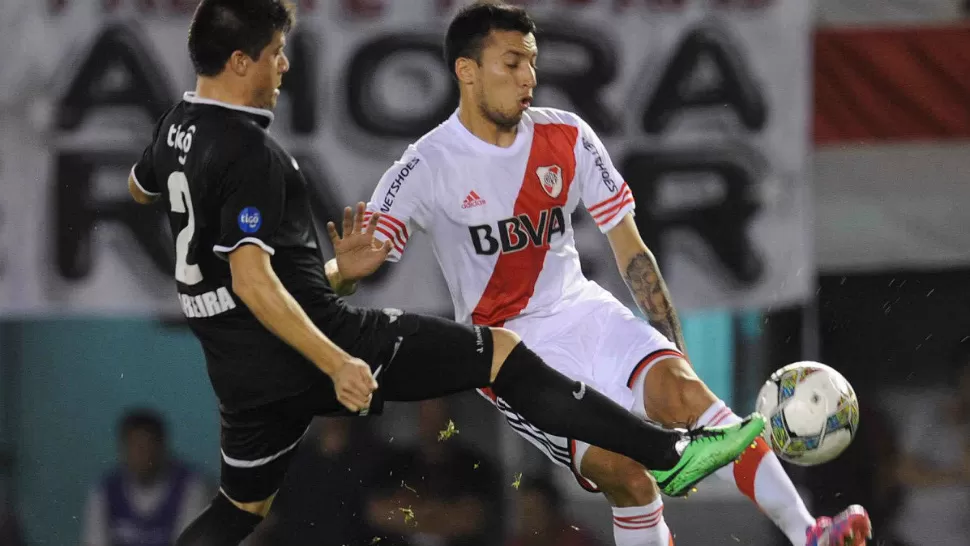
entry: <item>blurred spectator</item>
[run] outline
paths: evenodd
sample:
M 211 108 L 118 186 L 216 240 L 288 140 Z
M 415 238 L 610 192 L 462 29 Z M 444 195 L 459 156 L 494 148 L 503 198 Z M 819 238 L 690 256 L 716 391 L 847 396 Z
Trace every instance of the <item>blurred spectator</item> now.
M 563 510 L 563 499 L 555 484 L 548 478 L 531 477 L 523 478 L 519 487 L 519 496 L 516 513 L 518 518 L 516 535 L 506 546 L 599 546 L 600 542 L 589 533 L 568 521 Z
M 387 449 L 375 474 L 375 486 L 367 507 L 367 519 L 378 531 L 382 546 L 389 544 L 409 544 L 413 546 L 482 546 L 496 543 L 501 537 L 501 521 L 502 485 L 500 472 L 482 453 L 466 445 L 461 439 L 460 432 L 449 434 L 448 405 L 439 399 L 419 403 L 418 445 L 413 448 Z
M 966 346 L 960 346 L 953 361 L 953 372 L 946 393 L 941 397 L 930 394 L 922 394 L 918 411 L 908 411 L 909 429 L 912 435 L 898 468 L 898 477 L 910 490 L 899 525 L 900 534 L 914 543 L 930 543 L 941 546 L 967 544 L 967 538 L 970 534 L 970 352 Z
M 248 543 L 252 546 L 262 545 L 271 546 L 335 546 L 368 544 L 374 535 L 366 523 L 364 513 L 364 493 L 370 487 L 366 479 L 372 472 L 376 443 L 370 435 L 370 422 L 365 418 L 317 418 L 294 459 L 269 515 Z
M 160 416 L 149 410 L 133 410 L 124 415 L 119 424 L 118 433 L 120 465 L 108 473 L 98 485 L 90 492 L 85 511 L 81 542 L 82 546 L 170 546 L 177 536 L 208 504 L 212 496 L 203 479 L 169 454 L 165 426 Z

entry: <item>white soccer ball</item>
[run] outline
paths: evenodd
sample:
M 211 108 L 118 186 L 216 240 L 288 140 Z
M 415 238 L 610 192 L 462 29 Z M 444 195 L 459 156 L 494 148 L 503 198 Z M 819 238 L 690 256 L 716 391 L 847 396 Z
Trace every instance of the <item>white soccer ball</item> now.
M 791 463 L 804 466 L 818 465 L 832 460 L 841 454 L 850 444 L 859 426 L 859 406 L 855 392 L 847 380 L 833 368 L 817 362 L 806 361 L 789 364 L 773 373 L 760 391 L 757 401 L 757 410 L 767 418 L 768 422 L 764 432 L 766 439 L 778 457 Z

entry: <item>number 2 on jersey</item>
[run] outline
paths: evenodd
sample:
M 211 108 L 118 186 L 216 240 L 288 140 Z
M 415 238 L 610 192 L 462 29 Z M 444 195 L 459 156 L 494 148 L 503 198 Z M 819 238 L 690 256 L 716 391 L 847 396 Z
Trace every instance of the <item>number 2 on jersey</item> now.
M 171 173 L 167 181 L 171 208 L 172 212 L 187 214 L 187 224 L 178 234 L 176 238 L 176 258 L 175 277 L 177 281 L 187 285 L 194 285 L 204 280 L 200 268 L 197 264 L 187 264 L 187 257 L 188 249 L 195 232 L 195 221 L 191 195 L 189 190 L 187 178 L 183 172 L 177 171 Z

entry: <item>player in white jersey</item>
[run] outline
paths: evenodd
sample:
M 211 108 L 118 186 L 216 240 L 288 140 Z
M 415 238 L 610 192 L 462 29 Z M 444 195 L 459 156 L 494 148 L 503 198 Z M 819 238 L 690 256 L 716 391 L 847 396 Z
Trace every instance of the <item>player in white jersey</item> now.
M 694 373 L 687 360 L 680 325 L 653 255 L 645 246 L 633 222 L 634 198 L 593 130 L 574 113 L 532 106 L 537 51 L 533 23 L 523 9 L 489 2 L 465 7 L 451 23 L 445 42 L 447 63 L 454 68 L 461 92 L 460 108 L 447 120 L 408 148 L 401 159 L 384 174 L 367 208 L 381 213 L 379 236 L 394 243 L 388 259 L 398 261 L 414 231 L 428 232 L 451 294 L 458 322 L 512 329 L 549 364 L 572 378 L 589 384 L 637 414 L 669 426 L 699 426 L 740 420 Z M 585 489 L 603 492 L 613 507 L 616 546 L 666 546 L 673 542 L 663 518 L 662 503 L 655 483 L 642 466 L 620 455 L 543 432 L 509 409 L 503 400 L 486 389 L 482 391 L 503 412 L 514 429 L 559 464 L 572 469 Z M 871 527 L 864 509 L 855 505 L 835 518 L 812 518 L 768 444 L 759 439 L 757 446 L 717 474 L 733 482 L 769 516 L 794 545 L 864 544 Z M 581 202 L 608 238 L 620 271 L 647 320 L 640 320 L 611 294 L 581 274 L 570 217 Z

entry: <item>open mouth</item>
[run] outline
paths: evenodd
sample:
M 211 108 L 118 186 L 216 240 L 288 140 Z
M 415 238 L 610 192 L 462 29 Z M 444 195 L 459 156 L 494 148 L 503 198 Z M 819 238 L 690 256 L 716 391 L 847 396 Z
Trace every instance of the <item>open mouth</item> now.
M 520 106 L 523 108 L 528 108 L 531 106 L 532 102 L 532 97 L 525 97 L 521 99 L 520 100 Z

